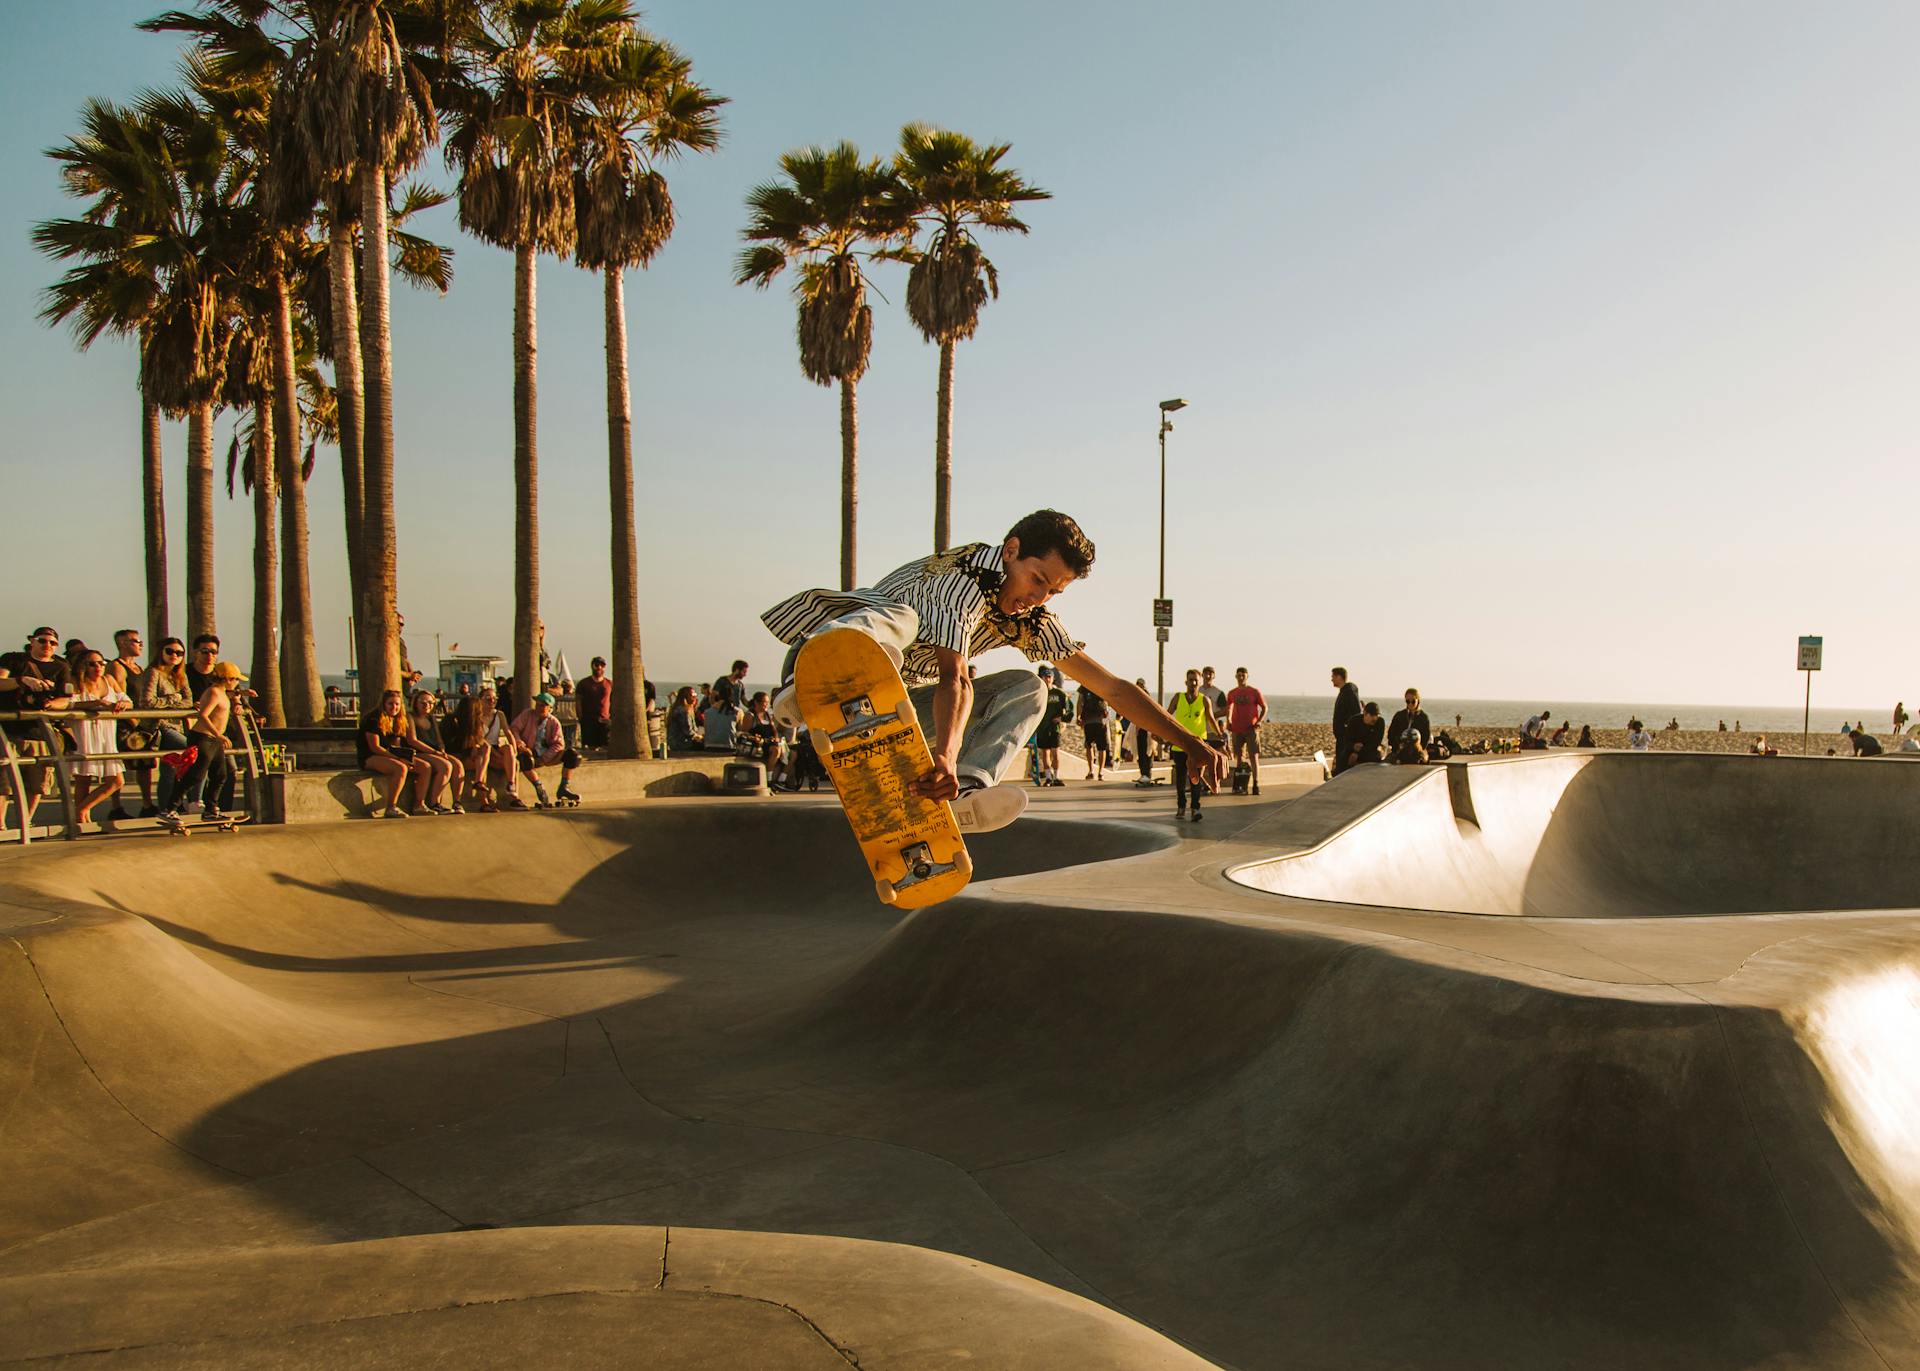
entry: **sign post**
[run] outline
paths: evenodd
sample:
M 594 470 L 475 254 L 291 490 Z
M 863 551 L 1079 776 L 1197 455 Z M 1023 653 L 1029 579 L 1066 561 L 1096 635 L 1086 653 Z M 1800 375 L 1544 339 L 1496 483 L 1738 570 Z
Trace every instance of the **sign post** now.
M 1798 668 L 1806 674 L 1806 693 L 1803 708 L 1803 737 L 1802 754 L 1807 756 L 1810 731 L 1810 707 L 1811 677 L 1813 673 L 1822 669 L 1823 636 L 1801 636 L 1798 640 Z

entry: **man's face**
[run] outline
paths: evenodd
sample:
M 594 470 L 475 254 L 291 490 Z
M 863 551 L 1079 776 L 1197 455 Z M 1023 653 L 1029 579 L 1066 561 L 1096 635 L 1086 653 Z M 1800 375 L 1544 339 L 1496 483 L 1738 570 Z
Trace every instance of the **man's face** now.
M 606 671 L 606 664 L 601 662 L 597 662 L 592 665 L 591 669 L 593 678 L 597 680 L 604 678 Z
M 737 681 L 743 681 L 748 669 L 747 665 L 744 663 L 734 669 L 731 676 Z
M 1009 538 L 1003 548 L 1004 579 L 997 598 L 997 607 L 1005 614 L 1021 614 L 1043 606 L 1078 579 L 1056 550 L 1043 557 L 1020 556 L 1018 539 Z
M 1334 672 L 1330 674 L 1330 683 L 1337 688 L 1343 686 L 1346 680 L 1344 673 Z
M 1410 692 L 1404 696 L 1405 705 L 1409 709 L 1416 709 L 1418 705 L 1418 696 Z
M 1202 673 L 1203 681 L 1208 684 L 1211 684 L 1216 674 L 1212 668 L 1205 668 Z
M 210 668 L 217 658 L 220 644 L 216 641 L 197 645 L 193 651 L 193 662 L 196 668 L 204 672 Z
M 42 633 L 34 636 L 29 642 L 29 651 L 32 658 L 41 661 L 48 661 L 54 656 L 59 645 L 57 633 Z
M 1185 676 L 1185 687 L 1189 694 L 1197 690 L 1200 684 L 1200 672 L 1189 670 Z
M 115 643 L 118 653 L 123 657 L 137 656 L 143 646 L 143 640 L 142 635 L 136 632 L 125 632 L 115 634 Z
M 1242 686 L 1246 685 L 1248 678 L 1248 672 L 1244 669 L 1238 669 L 1235 673 L 1235 677 L 1238 685 Z

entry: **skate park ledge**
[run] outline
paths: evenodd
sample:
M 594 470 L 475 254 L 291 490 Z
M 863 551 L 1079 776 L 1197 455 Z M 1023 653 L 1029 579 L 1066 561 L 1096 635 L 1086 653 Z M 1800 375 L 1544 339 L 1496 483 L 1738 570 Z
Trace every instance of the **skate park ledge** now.
M 713 794 L 721 792 L 727 765 L 738 760 L 730 754 L 719 754 L 663 760 L 593 759 L 573 773 L 572 784 L 585 805 L 635 801 L 639 799 Z M 304 823 L 375 817 L 381 807 L 380 792 L 371 773 L 347 769 L 269 775 L 266 807 L 269 823 Z M 541 779 L 550 792 L 558 784 L 559 768 L 544 768 Z M 530 806 L 534 800 L 530 785 L 522 784 L 522 797 Z

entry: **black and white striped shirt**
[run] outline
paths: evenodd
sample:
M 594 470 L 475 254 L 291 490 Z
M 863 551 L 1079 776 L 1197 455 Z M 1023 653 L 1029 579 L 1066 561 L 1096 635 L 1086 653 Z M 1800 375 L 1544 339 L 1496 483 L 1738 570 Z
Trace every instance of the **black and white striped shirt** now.
M 998 609 L 997 597 L 1004 577 L 1000 544 L 974 543 L 915 560 L 890 573 L 874 587 L 846 591 L 815 589 L 797 593 L 764 613 L 761 619 L 778 640 L 791 646 L 838 618 L 859 608 L 907 605 L 920 617 L 917 637 L 905 650 L 901 677 L 910 684 L 938 679 L 937 649 L 944 648 L 969 658 L 1001 645 L 1015 646 L 1031 661 L 1057 662 L 1075 655 L 1083 647 L 1044 606 L 1013 616 Z

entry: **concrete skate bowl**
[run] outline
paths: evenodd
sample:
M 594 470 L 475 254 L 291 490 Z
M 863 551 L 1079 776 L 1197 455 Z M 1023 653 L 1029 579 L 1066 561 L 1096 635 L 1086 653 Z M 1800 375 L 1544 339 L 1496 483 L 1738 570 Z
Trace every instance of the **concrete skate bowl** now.
M 1684 754 L 1569 753 L 1432 767 L 1310 849 L 1240 864 L 1229 874 L 1242 884 L 1295 898 L 1487 915 L 1588 919 L 1920 907 L 1920 767 L 1898 763 Z M 1313 798 L 1318 805 L 1338 807 L 1346 777 Z
M 1176 844 L 1142 826 L 1030 820 L 981 842 L 979 894 L 903 918 L 874 904 L 833 810 L 709 804 L 453 824 L 344 824 L 181 843 L 97 844 L 7 866 L 4 999 L 1 1113 L 12 1185 L 0 1188 L 0 1357 L 179 1367 L 451 1363 L 700 1366 L 1195 1366 L 1263 1368 L 1853 1368 L 1920 1364 L 1915 1315 L 1920 945 L 1895 924 L 1841 926 L 1747 957 L 1718 985 L 1598 985 L 1404 937 L 1351 935 L 1261 912 L 1301 904 L 1214 884 L 1235 811 L 1216 806 L 1208 841 Z M 1128 899 L 1075 900 L 1098 876 Z
M 826 806 L 658 805 L 627 811 L 433 825 L 341 824 L 211 838 L 49 846 L 0 865 L 0 1122 L 9 1182 L 0 1188 L 0 1363 L 87 1358 L 90 1365 L 524 1365 L 631 1366 L 638 1345 L 650 1366 L 939 1366 L 926 1348 L 966 1348 L 994 1365 L 1201 1366 L 1162 1336 L 1082 1296 L 914 1238 L 867 1166 L 877 1144 L 706 1124 L 646 1101 L 627 1070 L 840 981 L 899 921 L 873 900 L 838 812 Z M 1125 857 L 1168 844 L 1144 829 L 1067 822 L 1026 825 L 973 844 L 980 878 Z M 967 1213 L 947 1247 L 1033 1259 L 1002 1216 Z M 626 1196 L 620 1216 L 589 1212 Z

